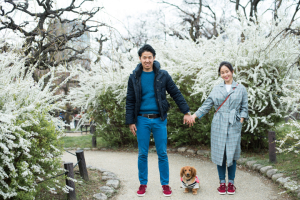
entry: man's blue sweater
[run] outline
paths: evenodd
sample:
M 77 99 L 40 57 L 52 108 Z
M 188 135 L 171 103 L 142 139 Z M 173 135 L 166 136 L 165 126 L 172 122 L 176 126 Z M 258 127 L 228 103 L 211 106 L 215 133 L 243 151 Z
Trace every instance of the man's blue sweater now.
M 141 103 L 140 110 L 139 114 L 159 114 L 159 110 L 155 99 L 154 85 L 154 81 L 155 75 L 154 71 L 150 72 L 145 72 L 143 71 L 141 75 L 141 81 L 142 95 L 142 99 Z

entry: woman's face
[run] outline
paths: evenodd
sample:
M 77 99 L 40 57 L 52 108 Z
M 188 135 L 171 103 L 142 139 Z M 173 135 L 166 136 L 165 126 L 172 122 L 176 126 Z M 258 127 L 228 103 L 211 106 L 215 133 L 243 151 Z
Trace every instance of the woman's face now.
M 225 84 L 231 84 L 233 79 L 233 72 L 231 72 L 227 66 L 222 66 L 220 70 L 220 73 L 221 77 L 225 82 Z

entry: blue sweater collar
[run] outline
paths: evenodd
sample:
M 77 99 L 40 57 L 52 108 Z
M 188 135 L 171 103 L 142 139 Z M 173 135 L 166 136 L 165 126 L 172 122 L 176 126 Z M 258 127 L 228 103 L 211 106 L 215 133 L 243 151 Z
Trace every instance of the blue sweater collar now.
M 133 72 L 133 74 L 135 75 L 135 79 L 137 77 L 140 77 L 143 70 L 142 64 L 140 63 L 139 63 Z M 155 60 L 153 63 L 153 70 L 155 74 L 159 74 L 158 73 L 160 69 L 160 64 L 159 62 Z

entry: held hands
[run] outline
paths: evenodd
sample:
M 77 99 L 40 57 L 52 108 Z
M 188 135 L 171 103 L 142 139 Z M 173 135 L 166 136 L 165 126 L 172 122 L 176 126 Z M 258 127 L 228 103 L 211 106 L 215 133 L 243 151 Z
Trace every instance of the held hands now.
M 195 122 L 196 115 L 194 114 L 195 115 L 191 115 L 185 114 L 183 120 L 183 124 L 185 124 L 189 125 L 189 127 L 193 126 L 193 125 Z

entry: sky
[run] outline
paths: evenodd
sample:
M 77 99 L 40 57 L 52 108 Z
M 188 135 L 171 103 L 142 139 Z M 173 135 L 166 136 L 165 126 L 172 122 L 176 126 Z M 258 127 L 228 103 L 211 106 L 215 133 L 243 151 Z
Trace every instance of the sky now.
M 157 3 L 158 0 L 91 0 L 84 3 L 82 7 L 83 10 L 91 10 L 91 7 L 99 6 L 105 8 L 99 12 L 96 17 L 97 17 L 99 21 L 103 21 L 108 24 L 113 26 L 121 31 L 123 31 L 124 26 L 128 26 L 128 20 L 133 21 L 138 21 L 140 17 L 144 14 L 146 14 L 150 11 L 156 11 L 161 10 L 164 14 L 166 18 L 166 21 L 170 23 L 178 17 L 178 13 L 175 8 L 171 8 L 166 6 L 167 5 Z M 227 6 L 231 8 L 230 10 L 226 10 L 226 12 L 230 13 L 234 12 L 234 5 L 227 0 L 203 0 L 204 2 L 208 2 L 216 10 L 221 7 Z M 66 6 L 72 0 L 57 0 L 56 7 Z M 13 17 L 17 20 L 22 20 L 27 17 L 26 14 L 18 14 Z M 33 10 L 37 11 L 40 9 L 37 5 L 36 0 L 29 0 L 29 4 L 35 3 Z M 265 0 L 260 3 L 260 8 L 267 9 L 263 4 L 269 4 L 269 2 L 274 0 Z M 182 0 L 165 0 L 177 5 L 181 5 Z M 246 4 L 247 0 L 241 0 L 241 4 Z M 4 0 L 0 0 L 0 6 L 1 4 L 5 5 Z M 25 0 L 13 0 L 16 2 L 21 2 Z M 220 11 L 215 13 L 220 16 Z M 292 0 L 286 0 L 286 2 L 292 2 Z M 79 0 L 75 1 L 78 2 L 82 2 Z M 131 19 L 126 17 L 131 16 Z
M 128 26 L 128 20 L 134 21 L 138 21 L 139 19 L 142 15 L 152 11 L 164 10 L 164 11 L 168 10 L 169 12 L 164 12 L 164 13 L 166 17 L 166 21 L 172 21 L 172 18 L 174 18 L 174 12 L 170 12 L 172 10 L 170 9 L 166 9 L 166 6 L 162 4 L 156 3 L 156 1 L 154 0 L 125 0 L 127 1 L 119 0 L 98 0 L 99 4 L 100 5 L 104 7 L 103 11 L 103 15 L 102 15 L 105 22 L 110 23 L 116 28 L 122 31 L 123 31 L 124 26 Z M 180 4 L 183 0 L 172 0 L 172 3 Z M 130 17 L 129 19 L 127 18 Z
M 126 30 L 125 27 L 128 27 L 129 23 L 134 23 L 139 20 L 142 15 L 151 11 L 156 11 L 162 9 L 166 10 L 164 5 L 155 2 L 155 0 L 99 0 L 94 0 L 92 1 L 86 1 L 82 6 L 82 11 L 90 11 L 92 7 L 104 7 L 97 14 L 93 19 L 103 22 L 113 27 L 118 30 L 122 34 L 126 34 Z M 30 21 L 34 20 L 26 14 L 21 12 L 17 12 L 19 13 L 13 15 L 13 19 L 17 22 L 22 21 L 25 19 Z M 30 8 L 31 12 L 38 12 L 43 10 L 37 5 L 36 0 L 29 0 Z M 59 8 L 68 6 L 71 0 L 57 0 L 53 7 Z M 10 33 L 11 31 L 8 30 L 0 33 L 0 35 L 7 37 L 8 40 L 15 40 L 14 34 Z M 165 12 L 165 16 L 167 21 L 172 21 L 172 18 L 174 18 L 174 12 Z M 8 8 L 10 7 L 9 4 L 5 4 L 2 0 L 0 0 L 0 5 L 6 6 Z M 172 2 L 180 4 L 181 0 L 172 0 Z M 97 36 L 101 34 L 99 33 L 96 34 L 92 33 L 92 38 Z M 72 18 L 74 14 L 69 13 L 67 17 L 71 17 Z M 14 0 L 17 2 L 24 2 L 24 0 Z M 82 2 L 79 0 L 75 1 L 78 2 Z
M 157 3 L 158 0 L 93 0 L 91 1 L 87 1 L 82 5 L 82 10 L 91 10 L 92 7 L 98 7 L 96 6 L 104 7 L 103 10 L 99 11 L 96 17 L 98 20 L 106 23 L 112 26 L 117 29 L 121 32 L 125 31 L 124 27 L 128 25 L 128 20 L 132 23 L 139 20 L 140 17 L 144 14 L 146 14 L 150 11 L 156 11 L 160 10 L 164 13 L 166 22 L 171 23 L 178 19 L 178 11 L 174 8 L 170 8 L 163 4 Z M 227 6 L 231 8 L 231 10 L 227 10 L 228 14 L 234 12 L 234 5 L 227 0 L 207 0 L 212 7 L 216 10 L 221 7 Z M 55 3 L 55 7 L 66 7 L 71 0 L 57 0 L 57 3 Z M 25 13 L 14 15 L 15 21 L 22 20 L 28 16 Z M 40 9 L 35 0 L 29 0 L 30 5 L 36 4 L 32 6 L 33 11 L 37 11 Z M 181 5 L 183 0 L 165 0 L 177 5 Z M 6 5 L 2 0 L 0 0 L 0 4 Z M 220 11 L 215 13 L 220 16 Z M 25 0 L 13 0 L 21 2 Z M 266 3 L 271 0 L 265 0 L 264 3 Z M 242 3 L 247 1 L 245 0 L 241 0 Z M 82 2 L 79 0 L 75 1 L 78 2 Z M 292 1 L 288 0 L 286 1 Z M 127 17 L 130 16 L 130 18 Z
M 130 15 L 136 15 L 140 14 L 145 13 L 150 10 L 157 10 L 160 5 L 150 0 L 128 0 L 124 1 L 116 0 L 111 0 L 107 1 L 98 1 L 104 8 L 104 10 L 108 15 L 121 21 L 125 18 Z
M 175 15 L 174 9 L 165 8 L 166 6 L 158 3 L 154 0 L 125 0 L 127 1 L 121 0 L 94 0 L 93 6 L 98 6 L 103 7 L 103 11 L 102 9 L 97 16 L 98 20 L 104 22 L 118 30 L 119 33 L 123 35 L 123 36 L 127 34 L 127 30 L 126 28 L 135 26 L 133 25 L 138 22 L 143 15 L 147 15 L 150 12 L 154 12 L 160 10 L 164 10 L 165 20 L 170 23 L 174 21 Z M 99 36 L 100 33 L 96 34 L 91 34 L 91 40 L 92 48 L 99 45 L 96 43 L 94 38 Z M 172 0 L 172 3 L 180 4 L 183 0 Z
M 148 15 L 149 12 L 153 11 L 159 11 L 164 14 L 165 20 L 168 25 L 174 26 L 179 24 L 178 11 L 174 8 L 167 7 L 166 5 L 157 3 L 158 0 L 91 0 L 93 1 L 88 1 L 83 4 L 82 9 L 83 11 L 87 10 L 88 11 L 95 7 L 99 6 L 104 8 L 95 16 L 95 20 L 105 23 L 117 29 L 119 33 L 124 35 L 127 34 L 125 27 L 134 27 L 134 23 L 139 22 L 141 17 Z M 235 13 L 234 9 L 234 5 L 227 0 L 207 0 L 211 6 L 217 10 L 216 14 L 220 17 L 221 15 L 221 8 L 226 7 L 226 15 L 230 15 Z M 99 37 L 100 33 L 103 33 L 103 31 L 108 31 L 107 27 L 106 30 L 100 29 L 99 33 L 91 33 L 91 40 L 92 46 L 96 47 L 95 37 Z M 57 0 L 56 7 L 66 7 L 71 0 Z M 13 16 L 16 21 L 20 21 L 26 19 L 27 15 L 19 13 Z M 36 3 L 36 0 L 29 0 L 30 4 L 34 3 L 32 9 L 37 12 L 41 9 Z M 271 0 L 266 0 L 261 3 L 260 8 L 263 9 L 267 9 L 265 5 L 269 5 Z M 178 5 L 182 5 L 182 0 L 166 0 L 172 3 Z M 7 37 L 9 35 L 2 31 L 0 34 L 0 37 L 3 36 Z M 241 0 L 242 5 L 249 0 Z M 5 4 L 3 0 L 0 0 L 0 5 Z M 73 16 L 75 14 L 69 14 L 68 18 Z M 15 41 L 15 36 L 10 37 Z M 286 0 L 286 2 L 293 2 L 290 0 Z M 14 0 L 17 1 L 25 1 L 23 0 Z M 153 22 L 152 24 L 148 24 L 153 27 Z M 268 14 L 264 17 L 268 18 Z M 77 2 L 82 2 L 78 0 Z M 173 23 L 176 21 L 178 23 Z M 227 11 L 227 7 L 229 8 Z

